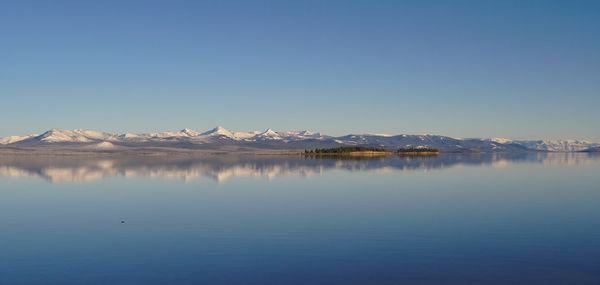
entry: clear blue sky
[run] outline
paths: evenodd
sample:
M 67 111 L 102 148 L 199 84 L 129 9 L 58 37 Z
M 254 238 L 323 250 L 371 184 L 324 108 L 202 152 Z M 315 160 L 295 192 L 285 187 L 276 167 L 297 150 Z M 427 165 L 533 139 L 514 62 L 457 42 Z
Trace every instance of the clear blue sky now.
M 439 134 L 457 137 L 572 138 L 600 141 L 600 1 L 174 1 L 1 1 L 0 11 L 0 137 L 15 134 L 39 133 L 51 128 L 85 128 L 112 132 L 191 129 L 204 130 L 218 125 L 241 131 L 259 129 L 291 130 L 308 129 L 335 135 L 367 132 L 380 133 Z

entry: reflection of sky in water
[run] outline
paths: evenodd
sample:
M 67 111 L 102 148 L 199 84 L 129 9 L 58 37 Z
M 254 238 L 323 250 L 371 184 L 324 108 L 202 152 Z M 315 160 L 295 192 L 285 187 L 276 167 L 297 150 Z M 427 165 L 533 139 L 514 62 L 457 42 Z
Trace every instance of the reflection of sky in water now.
M 52 283 L 167 284 L 178 283 L 241 284 L 591 284 L 600 284 L 600 219 L 600 160 L 584 154 L 527 154 L 516 155 L 441 156 L 437 158 L 407 160 L 395 157 L 383 160 L 306 160 L 296 157 L 224 158 L 201 161 L 63 160 L 4 161 L 0 165 L 4 176 L 0 176 L 0 283 Z M 211 179 L 193 179 L 184 184 L 170 179 L 146 179 L 153 176 L 184 178 L 180 171 L 190 177 L 207 177 Z M 99 171 L 91 183 L 50 183 L 46 181 L 87 181 L 87 171 Z M 273 172 L 277 179 L 254 179 L 254 176 L 268 177 Z M 48 173 L 66 172 L 61 180 Z M 11 172 L 21 178 L 6 178 Z M 226 183 L 213 183 L 212 178 Z M 301 173 L 323 174 L 305 176 Z
M 0 175 L 11 177 L 40 177 L 54 183 L 61 182 L 88 182 L 116 176 L 129 178 L 141 176 L 155 178 L 173 178 L 187 181 L 201 177 L 207 177 L 219 182 L 223 182 L 232 177 L 262 177 L 270 179 L 280 176 L 300 176 L 305 177 L 335 169 L 344 169 L 352 171 L 367 171 L 388 172 L 408 170 L 432 170 L 464 165 L 489 165 L 495 167 L 503 167 L 516 163 L 531 163 L 573 165 L 584 164 L 594 161 L 595 156 L 587 154 L 569 153 L 539 153 L 501 154 L 443 155 L 432 157 L 399 157 L 393 156 L 382 158 L 350 159 L 339 159 L 328 157 L 321 158 L 288 156 L 230 156 L 214 155 L 203 158 L 188 159 L 184 158 L 146 158 L 142 160 L 135 157 L 127 157 L 119 159 L 112 159 L 93 157 L 49 157 L 45 158 L 33 157 L 24 157 L 0 159 Z

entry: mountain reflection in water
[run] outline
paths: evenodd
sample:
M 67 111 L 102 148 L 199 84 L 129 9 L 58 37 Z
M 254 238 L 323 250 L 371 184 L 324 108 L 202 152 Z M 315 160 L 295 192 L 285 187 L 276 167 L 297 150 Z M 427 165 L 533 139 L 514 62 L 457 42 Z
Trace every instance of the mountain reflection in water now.
M 133 177 L 170 178 L 181 179 L 186 181 L 204 176 L 218 182 L 223 182 L 232 177 L 263 177 L 269 179 L 279 176 L 300 176 L 305 177 L 318 174 L 324 174 L 327 170 L 340 169 L 351 171 L 420 171 L 440 170 L 461 165 L 472 165 L 500 167 L 515 163 L 566 164 L 570 165 L 584 164 L 600 157 L 591 154 L 581 153 L 486 153 L 484 154 L 441 154 L 437 156 L 394 156 L 367 158 L 349 158 L 261 155 L 208 155 L 193 158 L 179 157 L 155 157 L 131 156 L 119 158 L 66 156 L 60 157 L 13 156 L 9 157 L 0 157 L 0 175 L 19 178 L 42 178 L 52 183 L 67 182 L 89 182 L 117 176 L 129 178 Z

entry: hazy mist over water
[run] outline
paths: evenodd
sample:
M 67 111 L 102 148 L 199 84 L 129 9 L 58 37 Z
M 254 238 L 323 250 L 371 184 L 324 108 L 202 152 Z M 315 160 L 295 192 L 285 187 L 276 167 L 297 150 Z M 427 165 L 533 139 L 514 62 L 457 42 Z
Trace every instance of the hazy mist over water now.
M 562 153 L 442 155 L 435 157 L 391 157 L 370 159 L 319 159 L 296 156 L 210 155 L 201 159 L 62 157 L 20 157 L 0 159 L 0 259 L 0 284 L 50 283 L 125 284 L 203 283 L 208 284 L 533 284 L 597 284 L 600 280 L 597 269 L 600 264 L 600 187 L 600 157 L 587 154 Z

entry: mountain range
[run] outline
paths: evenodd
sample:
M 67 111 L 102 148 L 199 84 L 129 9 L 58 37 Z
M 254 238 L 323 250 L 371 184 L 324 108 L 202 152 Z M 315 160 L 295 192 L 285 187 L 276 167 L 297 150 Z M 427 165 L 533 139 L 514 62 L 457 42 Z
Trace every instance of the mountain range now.
M 174 132 L 157 132 L 137 134 L 132 133 L 114 134 L 84 129 L 70 130 L 53 129 L 39 135 L 35 134 L 23 136 L 11 136 L 0 139 L 0 146 L 26 146 L 30 147 L 52 145 L 90 146 L 102 149 L 121 147 L 156 146 L 194 148 L 214 148 L 228 145 L 280 149 L 302 149 L 332 147 L 344 145 L 376 146 L 391 149 L 411 147 L 428 147 L 450 152 L 468 152 L 473 151 L 496 152 L 529 151 L 573 152 L 578 151 L 597 150 L 600 144 L 586 141 L 574 140 L 513 140 L 496 138 L 490 139 L 474 138 L 462 139 L 436 135 L 413 135 L 353 134 L 342 136 L 330 136 L 308 131 L 276 131 L 269 129 L 264 131 L 242 132 L 232 132 L 220 126 L 205 132 L 198 132 L 188 128 Z

